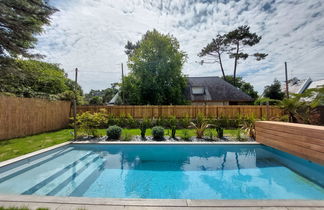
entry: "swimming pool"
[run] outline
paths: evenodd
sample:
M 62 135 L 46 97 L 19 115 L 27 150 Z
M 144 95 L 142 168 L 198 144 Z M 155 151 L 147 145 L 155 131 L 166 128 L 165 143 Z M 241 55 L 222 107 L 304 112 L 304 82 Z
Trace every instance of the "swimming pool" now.
M 215 145 L 130 145 L 122 144 L 116 145 L 84 144 L 71 144 L 0 168 L 0 194 L 44 195 L 51 196 L 67 196 L 117 198 L 185 199 L 319 199 L 324 200 L 324 167 L 289 154 L 263 145 Z

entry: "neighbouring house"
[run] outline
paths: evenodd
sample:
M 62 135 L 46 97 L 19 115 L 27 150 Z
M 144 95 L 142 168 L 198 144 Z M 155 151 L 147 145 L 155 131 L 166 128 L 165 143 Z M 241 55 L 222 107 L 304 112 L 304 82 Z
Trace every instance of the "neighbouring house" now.
M 188 86 L 186 90 L 186 94 L 187 100 L 191 101 L 191 105 L 234 105 L 251 103 L 254 100 L 250 96 L 245 93 L 231 84 L 218 77 L 188 77 Z
M 218 77 L 187 77 L 188 81 L 188 86 L 186 89 L 185 93 L 187 100 L 191 101 L 191 105 L 234 105 L 247 104 L 252 102 L 254 100 L 250 96 L 245 93 L 231 84 Z M 119 92 L 111 100 L 107 105 L 116 105 L 119 98 Z

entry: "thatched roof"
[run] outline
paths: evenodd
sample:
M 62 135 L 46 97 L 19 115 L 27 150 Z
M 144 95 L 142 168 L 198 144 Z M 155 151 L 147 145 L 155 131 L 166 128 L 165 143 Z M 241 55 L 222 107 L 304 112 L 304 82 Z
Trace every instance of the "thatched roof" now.
M 188 100 L 193 101 L 230 101 L 234 102 L 245 101 L 253 101 L 253 99 L 248 95 L 240 90 L 229 83 L 218 77 L 188 77 L 188 87 L 186 91 L 186 95 Z M 192 91 L 192 87 L 204 87 L 204 94 L 193 94 Z

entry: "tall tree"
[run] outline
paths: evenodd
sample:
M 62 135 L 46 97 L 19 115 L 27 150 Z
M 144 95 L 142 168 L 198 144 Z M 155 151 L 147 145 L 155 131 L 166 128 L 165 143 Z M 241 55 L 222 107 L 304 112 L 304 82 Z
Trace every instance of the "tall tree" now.
M 127 44 L 126 49 L 127 51 L 127 46 L 131 46 L 128 56 L 128 66 L 131 71 L 129 75 L 124 78 L 124 82 L 121 88 L 122 93 L 125 98 L 125 103 L 130 104 L 149 104 L 153 105 L 162 104 L 185 104 L 186 100 L 184 96 L 184 92 L 186 87 L 186 79 L 182 73 L 182 67 L 186 59 L 186 54 L 180 50 L 179 42 L 171 35 L 162 34 L 155 30 L 151 31 L 148 31 L 137 44 Z
M 225 36 L 223 35 L 218 34 L 215 39 L 213 39 L 211 43 L 207 44 L 207 46 L 203 48 L 199 54 L 197 55 L 200 57 L 204 57 L 206 56 L 210 58 L 207 60 L 201 60 L 201 64 L 208 63 L 219 63 L 222 72 L 223 78 L 225 81 L 226 79 L 225 72 L 223 67 L 222 58 L 222 54 L 228 51 L 228 45 L 225 39 Z
M 255 92 L 253 85 L 252 85 L 249 83 L 244 81 L 242 77 L 238 77 L 237 76 L 235 86 L 234 83 L 234 76 L 230 75 L 229 75 L 223 80 L 225 80 L 241 90 L 242 91 L 247 94 L 252 98 L 255 100 L 258 98 L 258 94 L 256 90 Z
M 229 44 L 231 48 L 229 52 L 229 56 L 230 58 L 234 58 L 234 69 L 233 73 L 234 79 L 234 86 L 236 82 L 237 65 L 239 60 L 241 59 L 246 60 L 249 56 L 253 56 L 255 57 L 257 61 L 259 61 L 263 59 L 267 56 L 267 54 L 258 52 L 251 55 L 247 54 L 249 53 L 244 52 L 246 46 L 247 47 L 251 47 L 259 43 L 262 38 L 263 37 L 259 36 L 255 33 L 251 33 L 250 31 L 250 27 L 246 25 L 243 25 L 232 31 L 228 32 L 225 36 L 226 44 Z
M 268 54 L 258 52 L 250 55 L 244 51 L 246 47 L 251 47 L 259 43 L 262 37 L 257 35 L 256 33 L 251 33 L 249 26 L 244 25 L 239 27 L 234 30 L 222 35 L 218 34 L 214 40 L 201 50 L 201 52 L 197 55 L 200 57 L 207 57 L 207 59 L 200 62 L 201 64 L 208 63 L 219 63 L 222 74 L 224 79 L 226 79 L 225 71 L 222 60 L 222 54 L 227 53 L 230 59 L 234 58 L 233 83 L 235 85 L 237 81 L 236 80 L 238 60 L 244 60 L 251 56 L 255 57 L 257 61 L 264 59 Z
M 264 92 L 263 96 L 271 99 L 282 100 L 284 98 L 285 94 L 281 89 L 281 83 L 276 78 L 273 83 L 271 85 L 265 86 L 264 91 Z
M 42 32 L 42 25 L 50 23 L 50 15 L 57 10 L 49 6 L 42 0 L 0 0 L 0 59 L 8 56 L 15 57 L 19 55 L 26 57 L 33 57 L 38 55 L 32 54 L 27 50 L 33 48 L 37 40 L 34 36 Z

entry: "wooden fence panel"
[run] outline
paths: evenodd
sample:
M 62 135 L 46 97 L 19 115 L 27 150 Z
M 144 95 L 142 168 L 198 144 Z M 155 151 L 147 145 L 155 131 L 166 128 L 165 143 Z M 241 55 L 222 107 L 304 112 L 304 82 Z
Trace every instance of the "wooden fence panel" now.
M 135 118 L 153 118 L 175 116 L 178 118 L 186 117 L 195 118 L 200 113 L 201 113 L 208 117 L 222 117 L 235 118 L 239 116 L 253 116 L 259 119 L 263 118 L 266 119 L 277 118 L 283 115 L 283 111 L 279 108 L 271 106 L 250 106 L 236 105 L 222 106 L 206 105 L 208 106 L 201 105 L 197 106 L 193 105 L 177 105 L 175 106 L 77 106 L 78 113 L 82 113 L 87 111 L 92 112 L 98 112 L 102 109 L 106 109 L 107 113 L 112 114 L 116 116 L 121 116 L 129 114 Z
M 275 148 L 295 155 L 317 163 L 324 164 L 324 127 L 322 126 L 307 125 L 303 124 L 289 123 L 280 122 L 264 121 L 256 122 L 256 140 L 261 143 Z
M 8 139 L 12 138 L 25 136 L 48 131 L 56 130 L 67 127 L 69 120 L 71 105 L 71 103 L 66 101 L 52 101 L 40 99 L 30 98 L 22 98 L 10 96 L 0 96 L 0 140 L 4 139 Z

